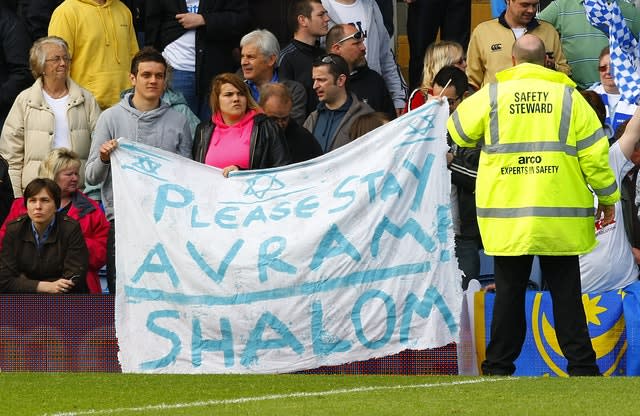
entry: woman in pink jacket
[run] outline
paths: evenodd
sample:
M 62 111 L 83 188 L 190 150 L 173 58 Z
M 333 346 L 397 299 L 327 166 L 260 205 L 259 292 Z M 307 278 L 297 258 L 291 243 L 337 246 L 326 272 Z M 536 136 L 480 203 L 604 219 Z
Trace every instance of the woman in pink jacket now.
M 66 211 L 66 215 L 79 222 L 89 253 L 89 266 L 86 278 L 89 293 L 102 293 L 98 270 L 104 266 L 106 261 L 106 243 L 109 225 L 104 213 L 97 203 L 78 190 L 79 182 L 79 172 L 81 161 L 76 153 L 65 148 L 58 148 L 51 151 L 42 163 L 40 170 L 40 176 L 49 178 L 55 181 L 61 189 L 61 198 L 60 211 Z M 0 248 L 5 235 L 7 223 L 18 217 L 27 213 L 22 197 L 13 202 L 9 215 L 0 229 Z

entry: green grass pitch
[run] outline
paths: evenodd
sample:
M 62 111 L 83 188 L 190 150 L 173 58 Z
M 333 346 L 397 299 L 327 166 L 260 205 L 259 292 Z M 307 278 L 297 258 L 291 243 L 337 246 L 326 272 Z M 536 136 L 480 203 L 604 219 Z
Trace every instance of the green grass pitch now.
M 640 415 L 640 378 L 523 378 L 492 378 L 449 376 L 417 376 L 221 375 L 142 375 L 86 373 L 0 373 L 0 415 L 273 415 L 533 415 Z

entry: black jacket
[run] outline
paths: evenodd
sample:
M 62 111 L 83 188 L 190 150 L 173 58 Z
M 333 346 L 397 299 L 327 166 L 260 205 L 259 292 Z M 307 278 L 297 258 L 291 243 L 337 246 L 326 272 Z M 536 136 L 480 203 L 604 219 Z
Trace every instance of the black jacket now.
M 275 35 L 281 46 L 285 45 L 292 39 L 292 31 L 289 27 L 288 23 L 289 7 L 290 0 L 249 0 L 249 6 L 251 21 L 249 31 L 257 29 L 266 29 Z
M 480 154 L 480 147 L 470 148 L 463 148 L 454 146 L 453 159 L 449 167 L 451 171 L 451 178 L 452 184 L 457 186 L 457 201 L 459 213 L 460 226 L 460 230 L 457 236 L 465 238 L 479 238 L 480 235 L 477 220 L 475 196 L 476 180 Z
M 201 0 L 199 4 L 199 14 L 204 17 L 206 24 L 196 30 L 196 91 L 200 97 L 208 96 L 210 80 L 217 74 L 227 72 L 234 72 L 238 65 L 237 59 L 233 55 L 233 50 L 238 47 L 239 39 L 245 34 L 249 24 L 248 0 Z M 145 44 L 153 46 L 160 51 L 187 32 L 175 18 L 176 13 L 187 13 L 186 0 L 155 0 L 146 2 Z
M 89 293 L 86 284 L 86 275 L 88 267 L 88 250 L 80 226 L 77 221 L 59 212 L 56 215 L 56 222 L 49 236 L 42 246 L 40 252 L 37 248 L 32 229 L 31 221 L 27 215 L 21 216 L 7 224 L 5 237 L 0 255 L 0 292 L 13 292 L 24 293 L 35 292 L 38 281 L 54 281 L 63 277 L 68 278 L 76 274 L 79 278 L 72 292 L 77 293 Z
M 285 135 L 292 159 L 292 163 L 302 162 L 319 156 L 323 154 L 321 146 L 314 136 L 306 129 L 300 126 L 295 120 L 291 119 L 285 131 Z
M 250 169 L 261 169 L 286 165 L 291 163 L 290 154 L 282 131 L 274 121 L 263 114 L 257 114 L 254 119 L 254 124 L 251 135 L 250 154 Z M 210 143 L 211 137 L 215 128 L 215 124 L 210 119 L 205 122 L 199 124 L 196 129 L 193 146 L 193 160 L 204 163 Z
M 20 92 L 30 86 L 33 82 L 29 68 L 28 56 L 31 45 L 31 39 L 26 29 L 15 13 L 4 6 L 0 4 L 0 124 L 1 127 L 4 123 L 5 119 L 15 99 Z
M 3 224 L 10 211 L 11 207 L 13 203 L 14 197 L 13 189 L 8 172 L 8 162 L 0 155 L 0 224 Z
M 317 95 L 313 89 L 312 72 L 313 63 L 316 58 L 325 54 L 325 50 L 319 47 L 309 45 L 303 42 L 294 39 L 286 47 L 281 50 L 278 62 L 278 72 L 281 79 L 287 79 L 296 81 L 302 84 L 305 88 L 307 95 L 307 104 L 306 111 L 308 115 L 315 110 L 319 102 Z
M 620 187 L 621 197 L 620 201 L 623 215 L 623 223 L 625 227 L 625 231 L 628 239 L 632 247 L 636 248 L 640 248 L 640 221 L 638 217 L 638 208 L 635 204 L 636 190 L 636 182 L 638 175 L 638 169 L 634 167 L 623 179 Z
M 147 0 L 121 0 L 121 2 L 127 6 L 131 12 L 134 26 L 134 30 L 137 32 L 145 32 L 145 26 L 146 14 L 145 12 Z
M 396 119 L 396 112 L 393 101 L 388 90 L 385 82 L 381 75 L 367 66 L 353 69 L 349 77 L 347 85 L 347 89 L 355 94 L 360 100 L 370 105 L 375 111 L 387 114 L 391 120 Z
M 61 4 L 63 0 L 19 0 L 17 3 L 17 8 L 16 13 L 22 20 L 33 41 L 41 37 L 47 36 L 49 23 L 53 12 L 57 6 Z

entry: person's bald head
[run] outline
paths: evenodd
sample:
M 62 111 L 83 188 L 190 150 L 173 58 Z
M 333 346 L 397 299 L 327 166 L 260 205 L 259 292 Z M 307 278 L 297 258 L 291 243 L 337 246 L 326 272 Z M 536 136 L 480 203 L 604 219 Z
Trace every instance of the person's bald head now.
M 515 42 L 512 48 L 512 58 L 515 66 L 522 63 L 530 63 L 544 66 L 545 62 L 545 46 L 541 39 L 534 35 L 530 34 L 525 34 Z

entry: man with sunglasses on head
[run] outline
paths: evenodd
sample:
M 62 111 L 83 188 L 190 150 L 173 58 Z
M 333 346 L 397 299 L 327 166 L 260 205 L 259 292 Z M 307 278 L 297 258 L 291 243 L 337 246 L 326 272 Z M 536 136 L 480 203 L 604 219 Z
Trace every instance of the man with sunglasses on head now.
M 354 25 L 340 24 L 332 27 L 326 37 L 326 48 L 328 53 L 333 53 L 342 57 L 348 64 L 350 72 L 347 88 L 361 100 L 367 103 L 376 111 L 386 113 L 391 120 L 397 116 L 392 99 L 382 76 L 368 66 L 365 56 L 366 48 L 364 44 L 364 35 Z
M 355 94 L 348 92 L 346 86 L 349 76 L 348 65 L 342 57 L 334 54 L 327 54 L 314 60 L 312 72 L 313 86 L 320 102 L 316 110 L 310 114 L 303 126 L 313 134 L 320 144 L 325 153 L 344 145 L 350 142 L 349 132 L 351 125 L 359 115 L 375 112 L 368 104 L 360 101 Z
M 408 93 L 408 88 L 402 76 L 392 51 L 390 37 L 384 25 L 383 18 L 377 3 L 373 0 L 321 0 L 333 24 L 351 24 L 364 34 L 364 41 L 366 48 L 366 57 L 369 66 L 383 77 L 393 100 L 397 115 L 403 113 Z

